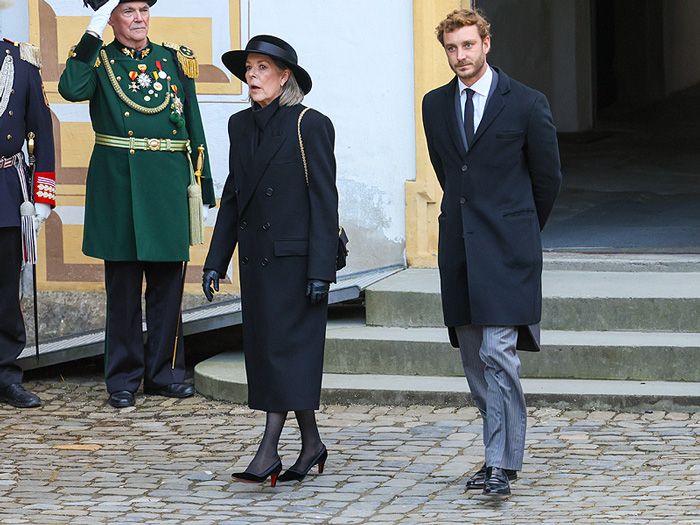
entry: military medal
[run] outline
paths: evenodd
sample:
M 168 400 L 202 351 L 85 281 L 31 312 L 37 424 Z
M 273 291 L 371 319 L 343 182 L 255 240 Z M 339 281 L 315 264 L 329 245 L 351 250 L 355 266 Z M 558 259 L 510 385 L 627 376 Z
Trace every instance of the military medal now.
M 158 78 L 163 79 L 167 78 L 167 74 L 163 71 L 162 66 L 160 60 L 157 60 L 155 64 L 158 70 L 157 75 Z
M 151 86 L 152 82 L 150 76 L 144 73 L 138 74 L 137 81 L 140 88 L 148 88 Z
M 141 73 L 144 73 L 148 70 L 147 65 L 143 64 L 139 64 L 137 67 L 138 69 Z
M 162 91 L 163 87 L 163 85 L 159 82 L 158 81 L 153 84 L 153 88 L 157 91 Z
M 144 99 L 147 103 L 148 102 L 151 100 L 151 97 L 147 95 L 145 97 L 144 95 Z

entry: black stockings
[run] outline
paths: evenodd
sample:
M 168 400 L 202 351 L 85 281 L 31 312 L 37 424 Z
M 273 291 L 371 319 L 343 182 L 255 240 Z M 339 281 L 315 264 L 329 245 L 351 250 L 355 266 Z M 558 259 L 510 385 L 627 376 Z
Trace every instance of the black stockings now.
M 253 474 L 260 475 L 267 471 L 280 459 L 278 453 L 278 447 L 279 439 L 287 417 L 287 412 L 267 412 L 265 431 L 261 442 L 254 458 L 245 471 Z
M 287 417 L 287 412 L 267 412 L 265 431 L 261 442 L 254 458 L 246 470 L 246 472 L 259 475 L 267 471 L 279 460 L 278 449 L 279 439 Z M 297 472 L 306 472 L 312 461 L 318 457 L 324 447 L 319 434 L 314 410 L 294 411 L 300 429 L 302 442 L 301 452 L 297 460 L 290 470 Z
M 315 417 L 315 410 L 304 410 L 302 411 L 295 411 L 295 415 L 300 429 L 302 441 L 302 446 L 300 454 L 296 462 L 290 469 L 295 472 L 303 473 L 307 471 L 309 466 L 318 456 L 322 451 L 324 447 L 320 437 Z

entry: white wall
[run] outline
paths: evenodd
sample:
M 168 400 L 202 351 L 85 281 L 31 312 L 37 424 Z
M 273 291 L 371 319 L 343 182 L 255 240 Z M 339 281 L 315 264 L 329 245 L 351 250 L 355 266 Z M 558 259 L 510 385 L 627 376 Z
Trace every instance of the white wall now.
M 28 8 L 27 0 L 15 0 L 12 6 L 5 9 L 0 10 L 0 38 L 7 38 L 16 41 L 27 41 L 29 32 L 28 21 Z

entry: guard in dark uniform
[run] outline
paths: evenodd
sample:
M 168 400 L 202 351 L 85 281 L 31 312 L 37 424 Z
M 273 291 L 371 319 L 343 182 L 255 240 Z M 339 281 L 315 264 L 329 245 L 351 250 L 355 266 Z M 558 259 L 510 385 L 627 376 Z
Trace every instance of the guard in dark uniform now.
M 195 88 L 198 66 L 193 52 L 186 47 L 172 44 L 157 45 L 148 39 L 150 8 L 156 1 L 110 0 L 95 12 L 86 32 L 70 54 L 59 83 L 59 93 L 69 101 L 89 101 L 95 142 L 87 177 L 83 250 L 86 255 L 104 260 L 107 309 L 105 372 L 110 404 L 117 409 L 134 405 L 136 392 L 143 381 L 145 393 L 180 398 L 195 394 L 192 385 L 185 383 L 185 368 L 181 318 L 181 306 L 185 272 L 190 246 L 202 243 L 202 218 L 215 203 L 204 134 Z M 144 275 L 147 283 L 145 296 L 148 336 L 145 349 L 142 332 L 141 294 Z M 116 40 L 104 45 L 101 36 L 108 22 L 113 28 Z
M 40 398 L 22 387 L 22 369 L 15 363 L 26 344 L 26 332 L 19 301 L 19 286 L 22 265 L 36 263 L 36 235 L 41 224 L 49 215 L 55 204 L 55 165 L 51 115 L 42 86 L 38 48 L 25 43 L 16 43 L 4 38 L 0 44 L 0 402 L 20 408 L 41 406 Z M 22 149 L 26 141 L 35 159 L 34 178 L 30 181 L 30 171 Z

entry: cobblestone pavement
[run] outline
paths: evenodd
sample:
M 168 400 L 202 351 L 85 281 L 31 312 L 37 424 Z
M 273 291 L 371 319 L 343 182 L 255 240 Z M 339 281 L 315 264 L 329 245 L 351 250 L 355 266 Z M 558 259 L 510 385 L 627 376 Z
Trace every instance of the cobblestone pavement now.
M 525 467 L 509 501 L 498 503 L 464 490 L 465 473 L 477 469 L 481 462 L 480 421 L 474 408 L 440 409 L 423 406 L 396 408 L 381 406 L 325 406 L 318 418 L 330 454 L 324 475 L 311 475 L 302 483 L 272 487 L 231 482 L 231 472 L 245 468 L 262 430 L 263 416 L 244 407 L 197 397 L 183 400 L 139 396 L 135 407 L 119 412 L 106 405 L 104 387 L 100 382 L 70 381 L 57 384 L 37 379 L 27 385 L 42 395 L 46 406 L 29 412 L 0 406 L 0 523 L 53 524 L 57 523 L 94 524 L 150 523 L 187 525 L 257 523 L 353 524 L 467 523 L 566 524 L 647 523 L 700 524 L 700 414 L 585 412 L 531 409 Z M 291 466 L 298 450 L 296 423 L 290 421 L 282 439 L 283 462 Z

